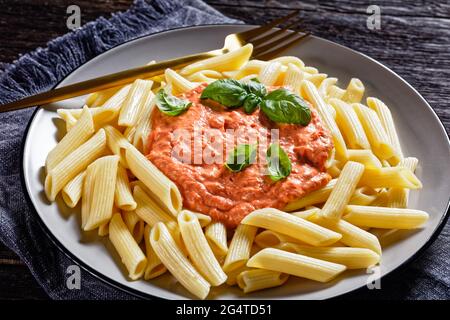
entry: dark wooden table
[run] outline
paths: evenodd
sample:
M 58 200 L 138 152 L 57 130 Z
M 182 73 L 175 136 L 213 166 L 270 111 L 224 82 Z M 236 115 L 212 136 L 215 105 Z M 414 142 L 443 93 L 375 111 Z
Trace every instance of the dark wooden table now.
M 450 131 L 450 109 L 448 105 L 450 86 L 450 3 L 446 1 L 404 1 L 398 0 L 384 1 L 369 1 L 381 7 L 381 30 L 370 30 L 366 27 L 368 2 L 354 0 L 318 1 L 311 0 L 305 1 L 277 0 L 260 1 L 230 0 L 205 0 L 211 5 L 228 16 L 253 24 L 261 24 L 270 19 L 284 15 L 290 10 L 296 8 L 301 9 L 301 21 L 299 28 L 312 31 L 317 35 L 342 44 L 366 54 L 381 62 L 396 72 L 416 88 L 425 97 L 441 118 L 448 132 Z M 0 63 L 10 63 L 22 53 L 27 52 L 68 31 L 66 25 L 66 10 L 68 5 L 77 4 L 81 9 L 82 24 L 93 20 L 102 15 L 107 16 L 112 12 L 126 10 L 132 2 L 131 0 L 69 0 L 0 0 Z M 15 254 L 0 243 L 0 299 L 47 299 L 46 295 L 36 282 L 28 269 Z M 409 288 L 396 287 L 395 283 L 389 283 L 389 290 L 409 290 Z

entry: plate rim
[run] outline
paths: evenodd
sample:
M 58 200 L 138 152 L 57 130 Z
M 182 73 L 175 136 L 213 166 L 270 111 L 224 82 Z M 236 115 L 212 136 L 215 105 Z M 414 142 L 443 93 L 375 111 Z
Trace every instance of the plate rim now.
M 62 243 L 56 238 L 44 222 L 38 212 L 30 196 L 25 177 L 25 160 L 24 155 L 30 129 L 38 112 L 43 110 L 39 105 L 33 112 L 24 131 L 21 143 L 20 152 L 20 161 L 21 165 L 20 176 L 20 181 L 25 195 L 25 199 L 32 212 L 37 218 L 39 225 L 53 245 L 67 257 L 78 265 L 95 278 L 116 289 L 120 290 L 137 298 L 148 299 L 168 300 L 168 299 L 148 293 L 126 286 L 96 270 L 84 262 L 74 254 Z M 139 36 L 116 45 L 89 59 L 72 70 L 54 85 L 51 89 L 55 89 L 62 82 L 80 68 L 89 62 L 121 46 L 147 37 L 151 37 L 160 34 L 187 29 L 191 29 L 207 27 L 236 26 L 252 26 L 256 27 L 256 25 L 231 23 L 223 23 L 219 24 L 201 24 L 193 26 L 186 26 L 173 28 L 149 34 Z M 397 267 L 382 275 L 380 279 L 390 276 L 394 274 L 398 273 L 422 255 L 440 235 L 448 220 L 450 215 L 450 198 L 449 196 L 444 214 L 433 232 L 423 245 L 412 255 Z M 424 97 L 410 84 L 398 74 L 380 62 L 369 56 L 356 50 L 330 40 L 314 35 L 312 36 L 319 39 L 341 47 L 354 53 L 365 57 L 383 68 L 395 76 L 410 88 L 417 95 L 422 99 L 438 121 L 442 130 L 446 137 L 448 146 L 450 149 L 450 139 L 442 120 Z M 365 286 L 361 286 L 341 293 L 328 299 L 341 299 L 350 294 L 363 290 Z

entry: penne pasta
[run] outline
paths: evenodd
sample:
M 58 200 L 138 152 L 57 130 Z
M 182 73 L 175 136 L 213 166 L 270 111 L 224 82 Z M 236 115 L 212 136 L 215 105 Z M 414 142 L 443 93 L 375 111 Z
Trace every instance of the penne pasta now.
M 149 95 L 146 102 L 144 109 L 141 116 L 140 115 L 140 120 L 137 124 L 135 133 L 133 137 L 133 144 L 140 152 L 147 153 L 147 144 L 148 136 L 151 130 L 151 125 L 153 110 L 155 106 L 155 102 L 154 95 Z
M 209 246 L 198 219 L 195 213 L 187 210 L 182 210 L 178 216 L 178 222 L 183 240 L 188 252 L 190 259 L 198 270 L 212 286 L 218 286 L 225 282 L 227 278 L 220 265 Z
M 95 167 L 94 171 L 95 171 L 91 200 L 87 221 L 83 228 L 86 231 L 93 230 L 111 219 L 114 202 L 114 194 L 116 185 L 117 169 L 119 160 L 118 156 L 106 156 L 96 160 L 91 165 Z
M 364 171 L 364 166 L 361 164 L 356 162 L 348 161 L 342 170 L 341 174 L 338 179 L 335 186 L 331 192 L 329 197 L 325 203 L 321 211 L 321 216 L 331 219 L 339 219 L 344 211 L 347 204 L 354 193 L 357 185 Z
M 322 188 L 312 192 L 300 198 L 289 203 L 287 205 L 283 210 L 288 212 L 304 208 L 308 206 L 320 204 L 325 202 L 328 198 L 331 192 L 336 185 L 337 179 L 332 179 L 327 185 Z
M 275 84 L 281 73 L 281 69 L 282 65 L 278 62 L 269 62 L 261 71 L 258 78 L 260 82 L 268 86 L 271 86 Z
M 62 197 L 65 203 L 68 207 L 73 208 L 76 206 L 80 199 L 81 198 L 84 180 L 86 173 L 87 172 L 83 171 L 76 176 L 68 183 L 64 187 L 62 190 Z
M 289 88 L 295 93 L 299 94 L 300 92 L 300 86 L 303 79 L 304 79 L 304 75 L 302 70 L 296 65 L 292 63 L 288 63 L 287 70 L 285 76 L 283 85 L 285 88 Z
M 147 261 L 147 265 L 144 274 L 144 279 L 147 280 L 153 279 L 165 273 L 167 269 L 156 254 L 152 247 L 150 239 L 151 226 L 147 224 L 144 230 L 144 238 L 146 253 Z
M 68 109 L 58 109 L 57 112 L 60 118 L 61 118 L 65 121 L 66 129 L 66 133 L 67 133 L 74 127 L 78 120 L 78 119 L 74 117 L 74 115 L 70 112 L 68 112 Z
M 422 184 L 418 178 L 414 174 L 411 170 L 405 167 L 401 167 L 397 166 L 397 167 L 370 168 L 366 168 L 360 180 L 359 185 L 362 186 L 368 186 L 374 188 L 385 188 L 394 187 L 412 189 L 418 189 L 422 188 Z
M 287 274 L 282 273 L 274 271 L 261 269 L 257 269 L 251 270 L 244 271 L 239 274 L 237 278 L 237 283 L 240 288 L 245 292 L 243 293 L 248 293 L 264 289 L 280 286 L 286 282 L 289 277 Z
M 196 296 L 201 299 L 205 299 L 208 294 L 210 289 L 210 285 L 196 270 L 182 252 L 172 237 L 167 228 L 163 223 L 159 222 L 151 229 L 150 238 L 151 246 L 161 261 L 170 272 L 187 290 Z
M 133 191 L 133 195 L 137 204 L 135 212 L 143 221 L 151 226 L 153 226 L 159 222 L 163 222 L 166 223 L 175 221 L 173 217 L 162 209 L 140 186 L 135 186 Z
M 367 106 L 376 112 L 386 133 L 391 146 L 392 146 L 395 151 L 394 159 L 389 159 L 394 165 L 403 158 L 403 154 L 400 143 L 396 128 L 395 127 L 392 115 L 388 107 L 380 100 L 376 98 L 370 97 L 367 100 Z
M 388 198 L 388 206 L 398 208 L 406 208 L 408 205 L 409 189 L 403 188 L 394 187 L 389 189 L 387 196 Z M 418 163 L 418 159 L 413 157 L 409 157 L 407 158 L 403 158 L 398 165 L 398 166 L 406 168 L 410 170 L 414 173 Z
M 302 94 L 313 106 L 318 112 L 321 118 L 324 122 L 326 126 L 330 131 L 332 135 L 334 144 L 336 151 L 336 155 L 343 159 L 348 159 L 347 148 L 343 137 L 334 119 L 332 114 L 328 110 L 330 109 L 322 98 L 314 85 L 308 80 L 304 80 L 302 83 L 301 90 Z
M 361 104 L 355 102 L 352 106 L 360 121 L 363 127 L 368 139 L 372 149 L 373 153 L 379 158 L 383 160 L 396 156 L 395 151 L 389 140 L 385 131 L 376 112 Z
M 88 108 L 84 106 L 82 114 L 80 118 L 73 127 L 62 139 L 49 153 L 46 160 L 46 169 L 48 173 L 54 168 L 65 158 L 89 139 L 93 135 L 95 131 L 92 116 Z
M 357 115 L 351 106 L 340 100 L 333 98 L 328 100 L 336 112 L 336 122 L 344 137 L 346 143 L 349 148 L 358 149 L 370 149 L 370 145 L 368 139 L 362 126 L 359 120 Z
M 358 205 L 369 205 L 376 200 L 378 194 L 376 190 L 372 188 L 368 187 L 361 187 L 357 189 L 356 189 L 349 201 L 349 204 Z
M 247 264 L 248 267 L 260 268 L 284 273 L 321 282 L 326 282 L 330 281 L 346 270 L 346 267 L 343 265 L 325 261 L 273 248 L 265 248 L 252 257 Z
M 265 230 L 256 235 L 255 240 L 254 239 L 255 244 L 262 248 L 271 247 L 275 247 L 283 243 L 290 242 L 302 242 L 297 239 L 284 234 L 279 233 L 275 231 L 269 230 Z
M 129 231 L 122 219 L 120 214 L 116 213 L 111 219 L 109 226 L 109 238 L 127 269 L 131 280 L 136 280 L 142 277 L 146 267 L 147 259 Z
M 272 208 L 266 208 L 253 211 L 240 222 L 243 224 L 267 229 L 287 235 L 303 242 L 316 246 L 326 246 L 338 241 L 341 237 L 341 235 L 337 233 L 298 217 Z
M 137 121 L 138 121 L 138 117 L 144 107 L 147 97 L 151 92 L 153 81 L 149 80 L 144 80 L 138 79 L 134 81 L 129 90 L 126 98 L 123 103 L 119 113 L 118 122 L 118 126 L 134 127 Z
M 123 212 L 122 213 L 122 218 L 125 224 L 129 230 L 135 240 L 138 244 L 142 241 L 144 234 L 144 221 L 133 211 L 125 211 Z
M 342 98 L 343 101 L 350 103 L 358 103 L 361 101 L 364 94 L 365 88 L 363 84 L 360 80 L 356 78 L 352 78 L 349 83 Z
M 48 173 L 45 180 L 45 192 L 47 197 L 50 201 L 54 201 L 57 195 L 63 188 L 70 181 L 81 172 L 93 161 L 102 154 L 104 153 L 106 144 L 106 138 L 104 130 L 100 129 L 97 133 L 67 156 L 52 169 Z
M 176 185 L 170 180 L 141 153 L 133 146 L 131 145 L 127 147 L 125 152 L 126 160 L 131 172 L 141 181 L 142 181 L 160 203 L 172 214 L 176 216 L 181 209 L 182 205 L 182 197 Z
M 206 227 L 210 224 L 212 220 L 210 216 L 200 213 L 195 212 L 195 214 L 197 218 L 199 221 L 201 228 L 205 228 Z
M 205 235 L 208 242 L 211 248 L 215 255 L 221 257 L 226 255 L 228 251 L 227 236 L 227 231 L 225 225 L 222 223 L 217 221 L 213 221 L 206 227 L 205 231 Z
M 381 255 L 381 247 L 379 242 L 377 238 L 372 234 L 346 221 L 341 219 L 336 221 L 324 218 L 317 215 L 315 215 L 308 219 L 322 226 L 341 234 L 342 235 L 341 242 L 348 246 L 352 247 L 367 248 Z
M 188 80 L 174 71 L 170 69 L 166 69 L 165 72 L 165 78 L 167 83 L 171 85 L 173 89 L 175 94 L 178 94 L 190 91 L 191 90 L 198 86 L 199 85 Z
M 381 168 L 382 164 L 379 159 L 375 156 L 371 150 L 348 149 L 348 160 L 351 161 L 358 162 L 362 164 L 367 168 Z
M 289 246 L 291 250 L 295 250 L 295 253 L 310 257 L 335 263 L 343 265 L 347 267 L 347 269 L 356 269 L 367 268 L 376 264 L 380 261 L 380 256 L 373 251 L 365 248 L 339 247 L 312 247 L 294 243 L 290 243 Z
M 422 226 L 428 219 L 428 214 L 423 211 L 411 209 L 378 207 L 372 206 L 364 206 L 350 205 L 346 207 L 344 219 L 354 225 L 367 227 L 391 229 L 413 229 Z
M 206 69 L 220 72 L 240 69 L 248 60 L 252 54 L 253 48 L 252 44 L 248 44 L 238 49 L 220 56 L 214 57 L 196 62 L 185 67 L 179 73 L 184 76 L 192 74 L 195 72 Z
M 121 132 L 112 126 L 108 125 L 104 127 L 107 139 L 107 145 L 110 150 L 116 155 L 120 157 L 120 163 L 124 168 L 128 168 L 128 167 L 125 155 L 125 151 L 127 147 L 131 143 L 120 133 Z
M 131 211 L 136 209 L 137 204 L 132 195 L 128 177 L 126 170 L 123 166 L 119 164 L 118 166 L 115 193 L 115 197 L 114 199 L 116 207 L 122 210 L 127 211 Z
M 223 266 L 223 270 L 227 273 L 244 265 L 245 265 L 250 256 L 250 251 L 257 231 L 257 227 L 252 226 L 243 224 L 240 224 L 236 229 L 230 244 L 226 258 Z

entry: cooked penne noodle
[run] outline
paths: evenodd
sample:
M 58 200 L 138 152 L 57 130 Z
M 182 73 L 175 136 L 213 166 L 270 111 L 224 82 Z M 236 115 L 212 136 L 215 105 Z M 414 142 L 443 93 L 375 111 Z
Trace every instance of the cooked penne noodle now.
M 214 57 L 196 62 L 185 67 L 180 71 L 180 75 L 189 75 L 195 72 L 206 69 L 220 72 L 240 69 L 248 60 L 252 54 L 253 48 L 252 44 L 248 44 L 238 49 L 220 56 Z
M 328 93 L 330 89 L 330 87 L 334 85 L 338 80 L 337 78 L 329 77 L 331 78 L 324 79 L 321 83 L 318 89 L 318 91 L 322 98 L 326 101 L 328 100 Z
M 137 205 L 135 201 L 131 192 L 128 175 L 126 170 L 123 166 L 119 164 L 118 166 L 115 193 L 115 205 L 120 209 L 126 211 L 130 211 L 135 210 Z
M 352 106 L 360 121 L 363 127 L 368 139 L 373 152 L 379 159 L 386 160 L 392 157 L 396 156 L 395 150 L 391 144 L 385 131 L 376 112 L 365 106 L 356 102 Z
M 240 274 L 245 271 L 252 270 L 256 270 L 258 269 L 253 269 L 248 267 L 244 264 L 237 268 L 230 271 L 226 272 L 227 278 L 226 284 L 230 286 L 234 286 L 237 285 L 237 279 Z
M 314 258 L 344 265 L 349 269 L 354 269 L 367 268 L 379 262 L 380 256 L 373 251 L 366 248 L 338 247 L 313 247 L 292 243 L 290 245 L 290 249 L 295 250 L 295 253 Z
M 333 98 L 328 100 L 336 112 L 336 122 L 344 137 L 346 143 L 349 148 L 358 149 L 370 149 L 370 145 L 367 137 L 360 121 L 359 120 L 357 115 L 351 106 L 340 100 Z
M 73 127 L 62 139 L 49 153 L 46 160 L 46 169 L 48 173 L 54 168 L 65 158 L 71 153 L 84 143 L 93 135 L 95 131 L 92 116 L 88 108 L 84 106 L 82 114 L 80 118 Z
M 245 265 L 250 256 L 250 253 L 255 236 L 257 231 L 257 227 L 252 226 L 243 224 L 240 224 L 236 229 L 230 244 L 226 258 L 223 266 L 223 270 L 227 273 L 244 265 Z
M 136 280 L 143 276 L 146 266 L 147 260 L 141 249 L 132 236 L 122 219 L 120 214 L 116 213 L 111 219 L 109 226 L 109 238 L 127 269 L 131 280 Z
M 86 223 L 83 229 L 86 231 L 93 230 L 111 219 L 114 202 L 114 195 L 116 186 L 117 170 L 119 160 L 119 156 L 106 156 L 98 159 L 90 165 L 95 167 L 95 171 L 94 182 L 92 190 L 91 202 L 89 210 L 89 215 Z
M 93 108 L 102 106 L 107 100 L 113 96 L 116 92 L 120 90 L 120 85 L 119 87 L 115 87 L 95 92 L 91 94 L 87 97 L 86 103 L 89 107 Z
M 102 154 L 104 153 L 106 144 L 106 136 L 104 130 L 100 129 L 97 133 L 72 152 L 60 162 L 55 167 L 49 171 L 45 180 L 45 192 L 47 197 L 50 201 L 54 201 L 57 195 L 63 188 L 70 181 L 81 172 L 93 161 Z
M 127 227 L 135 240 L 138 244 L 142 241 L 144 234 L 144 221 L 133 211 L 126 211 L 122 212 L 122 218 Z
M 370 204 L 371 206 L 386 207 L 388 206 L 388 192 L 384 189 L 382 189 L 377 195 L 375 200 L 371 203 Z
M 134 127 L 127 127 L 124 132 L 123 134 L 126 140 L 127 140 L 131 143 L 132 143 L 136 129 L 136 127 L 132 126 Z
M 230 72 L 223 72 L 224 75 L 230 78 L 240 80 L 243 78 L 253 74 L 256 74 L 256 78 L 257 77 L 264 66 L 268 64 L 269 63 L 265 61 L 255 60 L 250 60 L 242 67 L 239 70 Z
M 94 195 L 93 189 L 94 191 L 95 175 L 97 166 L 90 164 L 85 171 L 86 175 L 84 179 L 82 191 L 82 196 L 81 201 L 82 199 L 81 210 L 81 226 L 83 230 L 88 220 L 90 214 L 90 210 Z
M 378 194 L 376 190 L 372 188 L 368 187 L 359 187 L 361 188 L 357 188 L 351 197 L 349 201 L 349 204 L 358 205 L 369 205 L 376 200 Z
M 103 237 L 109 235 L 109 221 L 99 226 L 98 231 L 98 236 Z
M 301 211 L 291 212 L 291 214 L 300 218 L 307 219 L 313 215 L 316 214 L 320 213 L 320 209 L 316 207 L 310 206 L 308 206 L 305 210 Z
M 140 152 L 132 144 L 126 148 L 126 161 L 132 173 L 141 181 L 145 184 L 159 202 L 171 213 L 176 216 L 181 209 L 182 205 L 182 198 L 177 186 L 169 179 Z
M 368 186 L 374 188 L 384 188 L 394 187 L 412 189 L 418 189 L 422 188 L 422 184 L 420 181 L 409 168 L 397 166 L 397 167 L 370 168 L 366 168 L 360 180 L 359 185 L 362 186 Z
M 300 86 L 302 81 L 304 77 L 303 71 L 296 65 L 292 63 L 289 63 L 288 66 L 285 76 L 283 85 L 285 88 L 289 88 L 295 93 L 299 94 L 300 92 Z
M 332 85 L 328 90 L 328 97 L 329 99 L 333 98 L 342 99 L 345 93 L 345 90 L 335 85 Z
M 342 100 L 347 102 L 350 103 L 359 103 L 361 100 L 364 94 L 365 88 L 363 84 L 360 80 L 356 78 L 352 78 L 349 83 L 342 98 Z
M 119 113 L 118 122 L 118 126 L 125 126 L 130 127 L 135 126 L 139 115 L 143 108 L 143 106 L 146 101 L 148 95 L 150 94 L 153 83 L 153 81 L 149 80 L 144 80 L 138 79 L 134 81 L 129 90 L 126 98 L 123 103 Z
M 144 230 L 144 238 L 146 253 L 147 261 L 147 265 L 144 274 L 144 279 L 147 280 L 153 279 L 165 273 L 167 269 L 156 254 L 151 245 L 150 236 L 151 226 L 147 224 Z
M 178 222 L 183 240 L 188 252 L 191 261 L 198 270 L 212 286 L 218 286 L 225 282 L 227 278 L 220 265 L 209 246 L 198 219 L 195 213 L 187 210 L 182 210 L 178 216 Z
M 208 226 L 211 222 L 212 220 L 210 216 L 200 213 L 195 212 L 195 214 L 197 218 L 199 221 L 201 227 L 204 228 Z
M 325 228 L 293 215 L 273 208 L 265 208 L 263 209 L 255 210 L 244 218 L 241 222 L 243 224 L 267 229 L 281 233 L 292 237 L 303 242 L 316 246 L 326 246 L 338 241 L 341 237 L 341 235 Z
M 245 292 L 243 293 L 248 293 L 264 289 L 280 286 L 286 282 L 289 277 L 287 274 L 282 273 L 274 271 L 261 269 L 257 269 L 251 270 L 244 271 L 239 274 L 237 278 L 237 283 L 240 288 Z
M 188 78 L 188 80 L 192 82 L 205 83 L 205 82 L 209 84 L 210 83 L 214 81 L 225 77 L 219 72 L 212 70 L 202 70 L 191 74 Z
M 312 73 L 305 72 L 305 79 L 309 81 L 317 88 L 319 88 L 322 82 L 326 79 L 328 75 L 326 74 L 321 73 L 317 73 L 311 74 Z
M 321 118 L 324 122 L 326 126 L 330 131 L 333 137 L 333 140 L 336 151 L 337 156 L 343 159 L 347 159 L 347 148 L 343 137 L 334 119 L 332 114 L 328 111 L 329 108 L 318 92 L 316 87 L 308 80 L 303 80 L 301 88 L 302 96 L 306 98 L 313 106 L 318 112 Z
M 82 194 L 84 179 L 86 175 L 86 171 L 83 171 L 73 178 L 62 190 L 62 197 L 65 203 L 68 207 L 73 208 L 76 206 L 80 199 Z
M 368 206 L 349 205 L 346 208 L 344 219 L 354 225 L 377 228 L 394 229 L 412 229 L 420 227 L 427 221 L 429 216 L 426 212 L 420 210 L 397 208 L 391 208 Z
M 136 210 L 135 211 L 138 216 L 148 224 L 153 227 L 157 222 L 162 222 L 166 223 L 170 222 L 174 222 L 175 220 L 172 216 L 164 211 L 141 187 L 137 185 L 134 187 L 133 194 L 135 200 L 137 204 Z
M 406 208 L 408 205 L 409 189 L 403 188 L 398 188 L 394 187 L 389 189 L 388 194 L 388 206 L 391 207 L 402 208 Z M 414 173 L 416 169 L 418 163 L 418 159 L 413 157 L 409 157 L 407 158 L 403 158 L 398 165 L 398 166 L 406 168 L 410 170 Z
M 131 145 L 129 141 L 120 133 L 121 132 L 112 126 L 108 125 L 104 127 L 106 133 L 107 141 L 108 148 L 116 155 L 120 156 L 120 163 L 124 168 L 128 168 L 128 167 L 125 155 L 125 151 L 127 146 Z
M 122 106 L 126 99 L 129 91 L 132 85 L 130 84 L 123 87 L 119 90 L 112 96 L 100 107 L 91 109 L 92 114 L 96 127 L 99 128 L 103 127 L 104 125 L 118 117 Z
M 379 159 L 375 156 L 371 150 L 348 149 L 348 160 L 358 162 L 369 168 L 381 168 L 382 164 Z
M 140 120 L 137 124 L 135 133 L 133 139 L 133 144 L 140 152 L 147 153 L 147 144 L 148 136 L 150 133 L 151 129 L 152 113 L 155 106 L 155 100 L 153 94 L 148 96 L 145 105 L 144 109 L 141 116 L 140 115 Z
M 325 261 L 273 248 L 265 248 L 252 257 L 247 263 L 248 267 L 260 268 L 284 273 L 321 282 L 327 282 L 333 279 L 346 270 L 346 267 L 343 265 Z
M 177 280 L 190 292 L 201 299 L 205 299 L 208 294 L 210 289 L 210 285 L 196 270 L 182 252 L 175 242 L 164 223 L 160 222 L 151 229 L 150 237 L 151 245 L 157 255 L 164 265 Z
M 205 231 L 205 235 L 208 242 L 212 250 L 216 256 L 224 256 L 228 253 L 227 235 L 227 231 L 225 225 L 222 223 L 217 221 L 213 221 L 206 227 Z
M 376 98 L 370 97 L 367 100 L 367 106 L 376 112 L 385 130 L 390 143 L 394 149 L 397 158 L 393 160 L 393 165 L 403 158 L 403 154 L 400 143 L 397 131 L 394 124 L 393 118 L 391 112 L 387 106 L 380 100 Z
M 281 243 L 292 242 L 302 242 L 297 239 L 271 230 L 265 230 L 256 235 L 256 236 L 254 240 L 255 244 L 262 248 L 270 247 L 274 247 L 281 244 Z
M 325 203 L 321 211 L 321 215 L 327 218 L 334 219 L 339 219 L 344 211 L 347 204 L 354 193 L 357 185 L 364 171 L 364 166 L 358 162 L 348 161 L 345 165 L 339 177 L 335 186 L 331 192 L 329 197 Z
M 66 133 L 67 133 L 74 127 L 78 120 L 79 119 L 75 118 L 71 112 L 68 112 L 68 109 L 58 109 L 57 112 L 60 117 L 61 118 L 65 121 L 66 129 Z
M 336 221 L 334 220 L 324 218 L 317 215 L 315 215 L 308 219 L 322 226 L 332 230 L 342 235 L 341 242 L 348 246 L 352 247 L 367 248 L 381 255 L 381 247 L 379 242 L 377 238 L 372 234 L 346 221 L 341 219 Z
M 292 64 L 296 66 L 301 69 L 305 68 L 305 65 L 303 61 L 299 58 L 294 56 L 281 56 L 283 57 L 278 57 L 271 60 L 269 61 L 272 62 L 276 62 L 280 63 L 285 66 L 287 66 L 290 64 Z
M 322 188 L 315 191 L 309 193 L 302 197 L 287 204 L 287 205 L 283 210 L 288 212 L 304 208 L 308 206 L 320 204 L 325 202 L 328 198 L 331 192 L 336 185 L 337 179 L 332 179 L 327 185 Z
M 269 62 L 261 71 L 258 78 L 260 82 L 268 86 L 271 86 L 275 84 L 277 80 L 281 73 L 281 64 L 278 62 Z
M 178 94 L 190 91 L 191 90 L 198 86 L 199 85 L 188 80 L 174 71 L 170 69 L 166 69 L 165 72 L 165 78 L 168 84 L 172 85 L 172 89 L 173 89 L 175 94 Z

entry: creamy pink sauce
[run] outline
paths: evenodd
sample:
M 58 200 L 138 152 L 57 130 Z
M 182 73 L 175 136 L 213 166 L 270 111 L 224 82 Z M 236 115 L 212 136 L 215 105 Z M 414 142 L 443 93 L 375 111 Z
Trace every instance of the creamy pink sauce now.
M 277 124 L 271 121 L 258 109 L 252 115 L 247 115 L 242 108 L 231 110 L 200 100 L 201 93 L 206 85 L 202 85 L 179 97 L 192 101 L 192 106 L 181 115 L 173 117 L 164 115 L 157 108 L 153 111 L 152 130 L 148 138 L 147 158 L 177 185 L 183 197 L 183 207 L 191 210 L 209 215 L 215 220 L 224 222 L 228 227 L 236 227 L 245 216 L 256 209 L 270 207 L 282 209 L 286 204 L 326 185 L 331 178 L 325 171 L 325 163 L 333 146 L 331 135 L 322 123 L 316 111 L 311 107 L 312 118 L 307 126 L 288 124 Z M 261 146 L 261 141 L 270 141 L 271 129 L 279 129 L 279 144 L 288 155 L 292 166 L 292 172 L 288 177 L 275 183 L 265 173 L 266 161 L 258 161 L 239 172 L 232 172 L 224 166 L 229 153 L 237 143 L 249 143 L 249 137 L 257 137 Z M 216 128 L 215 140 L 197 139 L 202 152 L 208 152 L 213 155 L 223 153 L 223 162 L 194 164 L 194 152 L 191 152 L 190 163 L 174 155 L 174 148 L 186 150 L 194 147 L 194 127 L 202 132 Z M 174 134 L 174 130 L 185 129 L 190 135 L 182 139 Z M 248 134 L 243 136 L 232 133 L 227 132 L 226 129 L 243 130 Z M 263 160 L 268 144 L 259 149 L 259 158 Z M 230 144 L 230 149 L 221 148 L 214 145 L 221 139 L 224 145 Z

